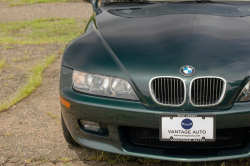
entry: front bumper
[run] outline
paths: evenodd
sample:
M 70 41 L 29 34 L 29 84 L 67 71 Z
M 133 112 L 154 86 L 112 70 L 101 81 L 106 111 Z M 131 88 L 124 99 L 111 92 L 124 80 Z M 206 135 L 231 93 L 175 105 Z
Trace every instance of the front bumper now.
M 203 150 L 191 149 L 175 149 L 175 150 L 164 148 L 147 147 L 139 146 L 135 146 L 128 141 L 126 132 L 122 128 L 131 126 L 136 127 L 150 128 L 159 129 L 159 117 L 162 113 L 181 114 L 193 113 L 194 114 L 212 114 L 216 115 L 216 129 L 227 129 L 250 128 L 250 103 L 238 103 L 230 108 L 221 110 L 211 110 L 207 109 L 195 110 L 183 110 L 159 108 L 152 108 L 146 107 L 140 102 L 121 100 L 110 98 L 100 97 L 77 92 L 72 89 L 72 70 L 62 66 L 60 85 L 60 95 L 71 104 L 70 109 L 62 105 L 62 113 L 65 123 L 73 138 L 81 145 L 91 148 L 120 154 L 164 160 L 180 161 L 185 162 L 192 162 L 218 160 L 222 160 L 240 158 L 250 157 L 250 137 L 248 132 L 243 146 L 235 148 L 224 148 L 213 150 L 207 149 Z M 83 130 L 78 120 L 85 120 L 107 124 L 109 133 L 107 137 L 107 135 L 94 134 Z
M 149 108 L 144 106 L 139 102 L 121 100 L 99 97 L 76 92 L 70 87 L 61 88 L 61 96 L 71 104 L 70 110 L 62 105 L 62 113 L 66 124 L 73 138 L 81 145 L 91 148 L 120 154 L 166 160 L 191 162 L 200 161 L 223 160 L 229 159 L 250 157 L 250 145 L 249 141 L 242 147 L 238 148 L 220 149 L 209 153 L 207 150 L 203 151 L 199 151 L 199 155 L 190 151 L 185 151 L 181 148 L 179 152 L 172 153 L 170 150 L 160 148 L 138 147 L 132 145 L 127 142 L 124 134 L 120 128 L 122 126 L 129 126 L 149 128 L 159 128 L 159 115 L 163 113 L 195 113 L 200 115 L 201 111 L 171 110 Z M 239 104 L 236 104 L 228 110 L 206 110 L 201 113 L 212 113 L 216 115 L 216 129 L 241 128 L 246 128 L 250 127 L 250 103 L 243 103 Z M 82 130 L 79 124 L 79 119 L 103 123 L 108 124 L 109 136 L 104 136 L 86 132 Z

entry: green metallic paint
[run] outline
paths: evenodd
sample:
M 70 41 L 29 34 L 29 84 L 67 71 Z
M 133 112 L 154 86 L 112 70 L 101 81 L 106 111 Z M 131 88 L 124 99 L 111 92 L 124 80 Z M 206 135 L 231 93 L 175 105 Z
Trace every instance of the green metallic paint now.
M 236 158 L 249 157 L 250 145 L 237 150 L 223 150 L 216 152 L 216 155 L 211 156 L 197 156 L 193 155 L 185 156 L 186 155 L 173 156 L 173 154 L 164 152 L 164 150 L 150 149 L 137 149 L 129 146 L 125 146 L 125 142 L 121 140 L 123 137 L 119 131 L 119 126 L 131 126 L 155 128 L 159 128 L 159 115 L 163 113 L 206 113 L 212 113 L 216 115 L 216 119 L 217 129 L 230 128 L 250 127 L 250 120 L 249 122 L 250 110 L 249 103 L 237 103 L 231 109 L 213 110 L 213 109 L 204 111 L 196 109 L 191 111 L 181 110 L 183 109 L 157 108 L 152 108 L 144 106 L 141 102 L 122 100 L 102 97 L 76 92 L 72 87 L 72 69 L 62 66 L 61 70 L 60 85 L 60 95 L 71 104 L 70 110 L 62 105 L 62 113 L 66 124 L 72 136 L 79 144 L 92 148 L 120 154 L 129 155 L 159 159 L 177 161 L 183 161 L 187 162 L 196 161 L 224 160 L 228 158 Z M 109 130 L 109 138 L 87 133 L 82 130 L 77 123 L 79 119 L 82 119 L 92 121 L 97 121 L 101 123 L 107 123 Z
M 73 107 L 70 111 L 67 108 L 63 107 L 63 115 L 66 120 L 66 123 L 74 139 L 79 143 L 84 146 L 100 150 L 121 154 L 128 155 L 132 155 L 141 157 L 145 157 L 157 159 L 177 161 L 183 161 L 187 162 L 219 160 L 232 159 L 238 158 L 249 157 L 250 145 L 240 149 L 224 150 L 218 151 L 216 154 L 218 155 L 201 156 L 197 156 L 191 155 L 187 156 L 179 155 L 181 156 L 176 155 L 175 158 L 172 153 L 165 154 L 163 150 L 152 149 L 151 152 L 158 152 L 155 154 L 150 153 L 148 149 L 138 149 L 128 148 L 124 146 L 119 135 L 118 126 L 124 126 L 133 125 L 138 126 L 149 127 L 148 126 L 156 128 L 158 127 L 158 112 L 152 111 L 149 114 L 144 112 L 148 112 L 142 109 L 143 113 L 138 110 L 139 104 L 135 107 L 135 103 L 133 101 L 120 104 L 120 107 L 116 106 L 113 106 L 114 102 L 110 102 L 103 99 L 105 102 L 102 103 L 108 103 L 111 105 L 106 104 L 107 108 L 103 105 L 98 105 L 101 107 L 96 107 L 96 102 L 100 102 L 101 99 L 98 100 L 97 97 L 93 96 L 91 97 L 89 96 L 94 103 L 90 103 L 88 100 L 88 105 L 85 105 L 85 102 L 77 103 L 70 101 Z M 221 127 L 232 127 L 230 121 L 235 123 L 235 119 L 239 118 L 237 123 L 241 122 L 241 125 L 237 125 L 236 127 L 250 125 L 247 117 L 250 113 L 249 108 L 243 104 L 241 104 L 231 112 L 232 114 L 226 114 L 217 115 L 217 119 L 224 119 L 223 121 L 217 120 L 217 124 L 223 122 L 228 123 Z M 108 138 L 90 134 L 85 132 L 80 129 L 77 123 L 77 119 L 83 119 L 93 121 L 97 121 L 109 123 L 108 128 L 109 126 L 110 135 Z M 123 117 L 122 118 L 118 118 L 117 114 Z M 129 110 L 124 111 L 125 107 Z M 236 112 L 240 112 L 241 113 L 234 114 Z M 242 119 L 245 119 L 243 123 Z M 95 106 L 90 106 L 92 104 Z M 196 150 L 197 152 L 200 150 Z
M 128 124 L 142 127 L 146 127 L 159 128 L 159 114 L 166 113 L 176 113 L 180 114 L 191 113 L 205 113 L 212 113 L 216 115 L 216 119 L 217 129 L 230 128 L 238 128 L 243 127 L 250 126 L 250 122 L 249 120 L 250 114 L 249 109 L 250 111 L 249 103 L 238 103 L 229 109 L 223 109 L 219 110 L 209 109 L 206 110 L 198 109 L 189 110 L 189 111 L 181 109 L 157 108 L 153 108 L 147 107 L 141 104 L 141 102 L 124 100 L 115 99 L 106 97 L 97 96 L 76 92 L 72 87 L 72 80 L 71 78 L 72 70 L 64 67 L 61 75 L 66 75 L 66 77 L 61 77 L 61 82 L 65 82 L 64 87 L 63 88 L 61 84 L 61 95 L 65 97 L 66 100 L 73 103 L 71 107 L 70 111 L 79 117 L 85 119 L 89 120 L 98 121 L 104 123 L 119 125 L 124 125 Z
M 238 150 L 222 150 L 213 156 L 190 156 L 180 155 L 176 157 L 159 150 L 154 149 L 155 154 L 131 147 L 125 147 L 122 135 L 119 131 L 119 126 L 129 126 L 159 128 L 159 115 L 163 113 L 177 113 L 181 114 L 194 113 L 212 113 L 216 115 L 216 129 L 250 127 L 250 103 L 235 103 L 235 101 L 246 84 L 250 79 L 250 46 L 250 17 L 198 14 L 158 14 L 140 17 L 144 11 L 155 11 L 156 5 L 127 4 L 119 5 L 103 6 L 97 9 L 89 21 L 84 34 L 75 39 L 68 44 L 63 55 L 60 82 L 60 94 L 63 98 L 71 103 L 71 110 L 62 106 L 62 112 L 67 126 L 74 139 L 81 144 L 96 149 L 128 155 L 177 161 L 199 161 L 222 160 L 236 158 L 250 157 L 250 145 Z M 152 99 L 149 92 L 149 83 L 150 79 L 157 76 L 176 76 L 185 80 L 188 94 L 190 82 L 194 78 L 201 76 L 214 76 L 223 77 L 227 82 L 227 89 L 225 98 L 219 105 L 203 108 L 195 107 L 190 104 L 188 95 L 185 103 L 182 107 L 159 106 Z M 90 95 L 75 91 L 72 87 L 72 69 L 91 73 L 119 77 L 127 80 L 133 87 L 141 101 L 131 101 Z M 76 122 L 80 119 L 107 123 L 110 131 L 108 138 L 90 134 L 82 131 Z M 196 68 L 196 74 L 190 77 L 185 77 L 180 74 L 180 68 L 185 65 L 190 65 Z M 119 10 L 130 10 L 131 6 L 138 8 L 137 14 L 130 17 L 124 15 Z M 217 4 L 210 4 L 209 8 L 218 7 Z
M 128 80 L 145 106 L 158 108 L 162 106 L 155 103 L 152 99 L 149 92 L 149 82 L 151 78 L 158 76 L 176 76 L 184 79 L 187 85 L 187 93 L 189 89 L 189 84 L 193 78 L 203 76 L 217 76 L 226 79 L 227 83 L 227 88 L 226 95 L 222 103 L 216 106 L 206 107 L 202 109 L 217 109 L 228 108 L 232 106 L 237 98 L 241 89 L 245 84 L 244 79 L 249 81 L 249 75 L 250 67 L 248 62 L 250 61 L 250 47 L 247 45 L 250 44 L 250 17 L 229 17 L 213 15 L 195 14 L 176 14 L 160 15 L 148 17 L 138 17 L 129 18 L 122 16 L 112 14 L 111 10 L 120 9 L 121 7 L 112 6 L 99 8 L 91 18 L 84 34 L 73 41 L 66 48 L 63 58 L 62 65 L 77 70 L 96 74 L 100 74 L 118 77 Z M 192 65 L 196 70 L 195 76 L 187 77 L 182 76 L 180 72 L 180 68 L 185 65 Z M 181 109 L 189 110 L 198 109 L 191 105 L 187 95 L 187 100 Z M 143 5 L 136 6 L 143 9 Z M 152 8 L 147 5 L 148 11 Z M 213 4 L 209 6 L 213 9 Z

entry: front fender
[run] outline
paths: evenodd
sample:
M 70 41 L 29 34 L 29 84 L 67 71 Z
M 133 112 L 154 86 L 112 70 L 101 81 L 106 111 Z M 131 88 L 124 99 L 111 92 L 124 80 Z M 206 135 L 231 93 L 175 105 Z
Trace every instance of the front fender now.
M 135 91 L 140 99 L 141 94 L 140 90 L 136 86 L 125 68 L 110 48 L 96 27 L 94 15 L 93 15 L 87 26 L 84 34 L 78 37 L 69 43 L 65 49 L 62 60 L 62 66 L 75 70 L 86 72 L 94 74 L 98 74 L 117 77 L 122 78 L 126 80 L 133 86 Z

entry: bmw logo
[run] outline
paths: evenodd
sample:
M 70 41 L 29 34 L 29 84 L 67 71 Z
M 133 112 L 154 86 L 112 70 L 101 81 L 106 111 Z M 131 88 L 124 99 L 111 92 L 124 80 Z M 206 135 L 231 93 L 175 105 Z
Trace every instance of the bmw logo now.
M 195 74 L 195 68 L 191 66 L 187 65 L 185 66 L 183 66 L 180 70 L 181 74 L 184 76 L 191 76 Z
M 187 130 L 192 128 L 193 127 L 193 123 L 192 120 L 188 119 L 183 119 L 185 120 L 182 120 L 181 124 L 182 128 Z

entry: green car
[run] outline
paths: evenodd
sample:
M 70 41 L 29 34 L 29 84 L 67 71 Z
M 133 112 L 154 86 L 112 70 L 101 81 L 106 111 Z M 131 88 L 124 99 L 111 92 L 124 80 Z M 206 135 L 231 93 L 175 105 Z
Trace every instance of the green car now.
M 60 96 L 62 115 L 62 125 L 65 138 L 68 143 L 119 154 L 165 160 L 190 162 L 201 161 L 221 160 L 250 157 L 250 1 L 219 1 L 137 0 L 104 0 L 100 3 L 94 0 L 92 2 L 94 13 L 89 21 L 84 34 L 69 43 L 66 48 L 62 60 L 60 82 Z

